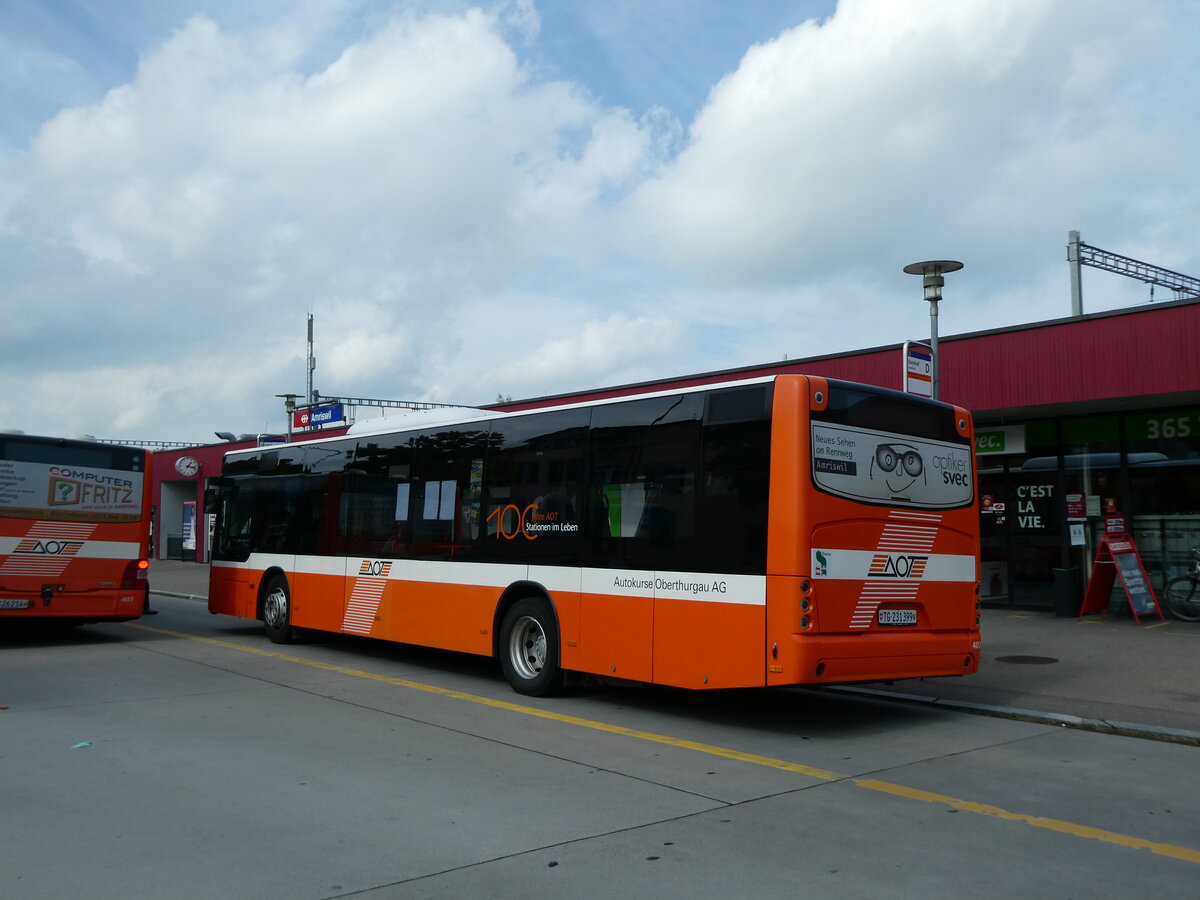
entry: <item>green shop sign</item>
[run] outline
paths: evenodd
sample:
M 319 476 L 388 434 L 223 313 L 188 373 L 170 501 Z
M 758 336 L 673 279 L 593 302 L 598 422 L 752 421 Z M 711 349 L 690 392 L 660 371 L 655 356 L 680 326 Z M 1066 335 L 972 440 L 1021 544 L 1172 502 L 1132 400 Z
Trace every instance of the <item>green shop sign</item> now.
M 1024 425 L 1009 425 L 978 428 L 975 435 L 976 451 L 978 455 L 990 455 L 1024 453 L 1026 445 Z

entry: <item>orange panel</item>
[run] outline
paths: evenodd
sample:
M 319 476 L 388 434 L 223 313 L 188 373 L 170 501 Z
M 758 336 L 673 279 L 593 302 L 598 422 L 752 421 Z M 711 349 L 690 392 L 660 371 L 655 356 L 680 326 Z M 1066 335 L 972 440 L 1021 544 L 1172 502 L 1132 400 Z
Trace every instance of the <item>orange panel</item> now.
M 652 599 L 643 597 L 627 597 L 582 593 L 581 598 L 580 635 L 578 659 L 580 671 L 639 681 L 651 681 L 653 676 L 653 650 L 654 608 Z
M 805 580 L 799 577 L 767 576 L 767 626 L 766 651 L 767 685 L 793 684 L 802 680 L 801 659 L 793 650 L 793 636 L 800 631 L 802 593 L 801 584 Z
M 765 609 L 761 606 L 658 599 L 655 603 L 654 636 L 654 683 L 698 689 L 762 686 L 764 682 L 764 647 Z
M 257 586 L 262 573 L 248 570 L 217 566 L 213 566 L 210 570 L 208 597 L 209 612 L 238 616 L 245 618 L 256 618 Z
M 772 420 L 767 571 L 771 573 L 796 574 L 807 570 L 810 561 L 804 554 L 806 547 L 804 524 L 805 517 L 804 500 L 812 493 L 808 480 L 808 439 L 806 431 L 808 420 L 808 379 L 802 376 L 780 376 L 775 382 Z
M 580 624 L 580 596 L 579 592 L 557 591 L 552 596 L 560 628 L 561 652 L 560 664 L 563 668 L 578 671 L 581 665 L 579 644 Z
M 388 586 L 381 608 L 387 610 L 385 631 L 377 636 L 409 643 L 483 655 L 492 655 L 492 626 L 495 609 L 502 591 L 495 587 L 392 581 Z
M 320 574 L 294 573 L 288 577 L 292 609 L 291 618 L 292 624 L 301 627 L 336 632 L 341 630 L 344 611 L 344 584 L 346 580 L 343 576 Z

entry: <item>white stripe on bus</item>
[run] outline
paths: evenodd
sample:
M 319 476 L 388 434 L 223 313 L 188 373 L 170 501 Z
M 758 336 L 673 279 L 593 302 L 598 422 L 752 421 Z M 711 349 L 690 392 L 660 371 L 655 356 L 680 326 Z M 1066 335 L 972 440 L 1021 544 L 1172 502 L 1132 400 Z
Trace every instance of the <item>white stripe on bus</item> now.
M 623 596 L 760 606 L 766 605 L 766 576 L 717 573 L 700 573 L 544 566 L 428 560 L 395 559 L 386 580 L 498 588 L 502 590 L 519 581 L 532 581 L 542 585 L 550 592 L 579 592 Z M 237 569 L 254 572 L 277 566 L 287 573 L 357 578 L 363 561 L 373 557 L 326 557 L 271 554 L 252 554 L 247 562 L 213 561 L 213 568 Z

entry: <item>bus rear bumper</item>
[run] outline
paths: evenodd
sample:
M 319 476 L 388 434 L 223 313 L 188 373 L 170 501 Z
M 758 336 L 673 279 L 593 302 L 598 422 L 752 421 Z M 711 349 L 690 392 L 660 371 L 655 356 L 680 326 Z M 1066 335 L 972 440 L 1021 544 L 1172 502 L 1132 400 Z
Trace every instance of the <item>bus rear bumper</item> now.
M 145 592 L 137 589 L 104 593 L 82 592 L 52 592 L 48 597 L 42 592 L 5 592 L 6 608 L 0 609 L 0 620 L 48 620 L 57 619 L 87 621 L 126 621 L 138 618 L 143 614 L 146 596 Z
M 793 636 L 792 666 L 777 666 L 768 683 L 828 684 L 902 680 L 912 678 L 958 676 L 978 671 L 980 652 L 980 636 L 978 631 L 957 632 L 902 636 L 890 634 L 844 636 Z

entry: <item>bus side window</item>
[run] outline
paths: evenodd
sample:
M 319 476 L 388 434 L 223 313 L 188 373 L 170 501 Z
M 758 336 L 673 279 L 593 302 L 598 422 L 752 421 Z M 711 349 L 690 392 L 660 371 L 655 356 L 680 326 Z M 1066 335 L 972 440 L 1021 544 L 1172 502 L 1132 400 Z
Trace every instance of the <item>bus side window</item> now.
M 505 418 L 495 422 L 487 458 L 486 490 L 483 499 L 484 534 L 480 546 L 488 559 L 578 565 L 583 528 L 582 513 L 583 469 L 588 417 L 588 410 L 558 410 Z
M 703 437 L 703 478 L 700 487 L 701 523 L 697 544 L 700 555 L 712 571 L 735 573 L 760 573 L 765 572 L 771 429 L 769 414 L 772 396 L 768 385 L 714 392 L 709 398 Z
M 486 425 L 469 424 L 421 433 L 416 443 L 410 524 L 413 556 L 426 559 L 467 559 L 475 555 L 480 535 L 480 509 L 485 451 L 490 436 Z
M 591 505 L 588 515 L 589 531 L 586 540 L 585 564 L 601 567 L 626 567 L 653 570 L 700 570 L 704 564 L 694 550 L 697 521 L 696 476 L 699 466 L 703 397 L 697 394 L 647 399 L 602 406 L 593 410 L 590 450 L 592 486 L 588 493 Z

